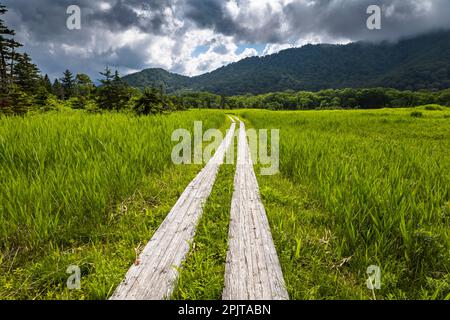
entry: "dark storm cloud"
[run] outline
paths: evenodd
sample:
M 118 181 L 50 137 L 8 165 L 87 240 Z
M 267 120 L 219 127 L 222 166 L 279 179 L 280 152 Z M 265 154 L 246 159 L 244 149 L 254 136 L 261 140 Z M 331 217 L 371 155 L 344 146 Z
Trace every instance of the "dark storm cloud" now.
M 230 14 L 226 9 L 226 1 L 220 0 L 185 0 L 185 17 L 193 21 L 198 27 L 205 28 L 210 28 L 219 33 L 229 36 L 233 36 L 238 40 L 253 42 L 277 42 L 282 41 L 282 34 L 278 32 L 281 26 L 281 16 L 277 14 L 272 14 L 272 7 L 268 4 L 263 4 L 266 12 L 263 17 L 258 17 L 263 19 L 263 24 L 255 28 L 246 27 L 242 22 L 259 24 L 262 21 L 253 21 L 248 19 L 257 19 L 257 16 L 249 17 L 244 7 L 237 17 L 233 19 Z
M 185 2 L 186 8 L 186 17 L 196 22 L 198 26 L 205 28 L 214 27 L 218 25 L 224 25 L 228 22 L 232 29 L 235 25 L 228 18 L 225 13 L 223 6 L 224 2 L 220 0 L 190 0 Z M 224 32 L 233 31 L 231 30 L 223 30 Z
M 118 0 L 116 1 L 106 1 L 112 5 L 111 9 L 99 12 L 99 10 L 86 17 L 87 20 L 100 21 L 106 26 L 120 29 L 133 27 L 137 27 L 146 32 L 150 33 L 159 34 L 164 33 L 162 27 L 168 22 L 162 13 L 167 8 L 171 8 L 173 2 L 169 0 Z M 136 11 L 136 9 L 145 13 L 142 15 Z M 146 12 L 152 15 L 145 15 Z M 96 1 L 91 1 L 91 3 L 96 3 Z
M 190 60 L 180 61 L 175 57 L 184 56 L 186 35 L 200 29 L 212 30 L 214 37 L 222 35 L 230 37 L 238 44 L 288 44 L 315 37 L 331 41 L 348 40 L 392 40 L 433 30 L 450 28 L 450 0 L 271 0 L 103 0 L 1 0 L 10 10 L 6 18 L 8 24 L 16 30 L 18 39 L 26 44 L 26 50 L 30 52 L 43 71 L 54 75 L 69 67 L 79 72 L 93 73 L 102 69 L 105 64 L 111 64 L 124 72 L 151 66 L 160 66 L 162 62 L 155 60 L 149 61 L 148 46 L 159 42 L 164 36 L 174 41 L 170 47 L 161 42 L 161 50 L 167 50 L 166 55 L 173 58 L 169 70 L 184 71 Z M 382 30 L 371 31 L 366 28 L 366 8 L 374 3 L 383 7 Z M 72 32 L 66 28 L 66 8 L 74 3 L 82 8 L 82 30 Z M 148 42 L 116 43 L 117 39 L 105 35 L 118 34 L 135 28 L 149 37 Z M 226 47 L 211 40 L 212 52 L 227 55 Z M 202 60 L 196 69 L 209 71 L 208 65 Z M 198 45 L 209 45 L 203 40 Z
M 77 37 L 74 33 L 66 28 L 66 22 L 67 16 L 66 11 L 68 6 L 75 4 L 79 6 L 82 10 L 82 17 L 84 32 L 79 32 L 79 35 L 88 35 L 97 28 L 100 33 L 102 27 L 111 30 L 123 30 L 128 28 L 135 27 L 142 29 L 150 33 L 160 33 L 163 25 L 167 22 L 162 14 L 165 8 L 171 8 L 171 0 L 113 0 L 103 1 L 81 0 L 41 0 L 37 1 L 33 0 L 2 0 L 10 10 L 19 16 L 21 24 L 16 29 L 22 27 L 32 34 L 34 40 L 39 41 L 64 37 L 68 35 L 76 41 Z M 101 10 L 101 3 L 110 4 L 110 9 L 106 10 Z M 137 10 L 152 13 L 151 17 L 138 14 Z
M 450 29 L 450 0 L 385 0 L 381 1 L 367 0 L 350 0 L 346 1 L 338 0 L 331 1 L 325 0 L 311 1 L 309 5 L 305 2 L 293 2 L 284 7 L 283 11 L 290 27 L 289 32 L 291 37 L 296 34 L 323 34 L 333 38 L 339 37 L 354 40 L 395 40 L 401 37 L 414 35 L 437 29 Z M 369 5 L 378 4 L 382 9 L 382 29 L 375 31 L 366 28 L 367 15 L 366 11 Z
M 186 2 L 186 18 L 193 20 L 198 26 L 211 28 L 220 33 L 234 36 L 238 40 L 249 42 L 283 43 L 308 35 L 313 35 L 344 38 L 352 40 L 374 40 L 389 39 L 394 40 L 400 37 L 412 35 L 442 28 L 446 29 L 450 28 L 450 0 L 301 0 L 293 1 L 284 5 L 281 12 L 274 10 L 270 2 L 261 4 L 266 9 L 264 14 L 257 15 L 245 10 L 248 0 L 240 0 L 236 1 L 241 10 L 236 18 L 232 19 L 226 9 L 226 1 L 214 0 L 191 0 Z M 374 4 L 382 7 L 382 30 L 376 31 L 368 30 L 366 26 L 368 15 L 366 11 L 369 6 Z M 250 20 L 255 23 L 255 27 L 247 28 L 242 25 Z M 283 28 L 283 23 L 288 26 Z
M 145 51 L 142 47 L 132 48 L 127 46 L 111 51 L 111 43 L 99 41 L 105 31 L 119 32 L 132 28 L 138 28 L 146 33 L 155 35 L 164 34 L 163 26 L 168 23 L 163 13 L 165 9 L 171 7 L 171 1 L 161 0 L 142 1 L 138 0 L 109 0 L 103 2 L 109 4 L 110 8 L 102 11 L 100 4 L 102 1 L 82 0 L 38 0 L 6 0 L 1 1 L 8 7 L 7 23 L 15 29 L 19 40 L 26 44 L 26 48 L 44 71 L 54 75 L 58 74 L 65 68 L 69 67 L 81 72 L 93 74 L 93 70 L 99 71 L 107 64 L 114 65 L 125 72 L 129 69 L 141 69 L 146 61 Z M 82 30 L 70 30 L 66 28 L 67 12 L 67 6 L 77 4 L 82 9 Z M 74 53 L 69 55 L 67 50 L 63 50 L 62 45 L 83 49 L 89 46 L 95 46 L 89 56 L 78 56 Z

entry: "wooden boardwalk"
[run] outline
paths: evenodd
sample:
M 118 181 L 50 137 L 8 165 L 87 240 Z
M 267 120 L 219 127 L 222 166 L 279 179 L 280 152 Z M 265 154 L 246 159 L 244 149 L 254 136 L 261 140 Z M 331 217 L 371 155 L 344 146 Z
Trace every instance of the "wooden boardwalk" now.
M 231 218 L 229 232 L 229 246 L 227 254 L 225 277 L 225 285 L 222 297 L 225 300 L 285 300 L 289 299 L 265 210 L 260 197 L 258 184 L 253 166 L 244 123 L 240 121 L 238 154 L 231 210 Z M 204 204 L 210 195 L 219 169 L 234 138 L 236 122 L 230 117 L 233 123 L 226 137 L 211 160 L 186 189 L 143 251 L 139 258 L 140 263 L 132 266 L 111 298 L 113 300 L 159 300 L 171 298 L 178 275 L 178 271 L 190 248 L 190 243 L 194 237 L 197 224 L 202 214 Z
M 234 120 L 226 137 L 211 160 L 186 189 L 143 251 L 140 257 L 140 264 L 132 266 L 126 275 L 125 279 L 119 286 L 110 300 L 162 300 L 171 297 L 178 275 L 177 269 L 181 266 L 190 248 L 190 243 L 193 239 L 198 221 L 202 214 L 203 206 L 211 192 L 220 166 L 223 162 L 226 152 L 233 141 L 236 125 Z
M 232 200 L 229 234 L 229 246 L 226 265 L 225 284 L 222 299 L 227 300 L 285 300 L 289 299 L 281 269 L 271 233 L 265 210 L 260 197 L 258 184 L 254 170 L 246 135 L 244 122 L 240 122 L 237 166 L 234 183 L 234 192 Z

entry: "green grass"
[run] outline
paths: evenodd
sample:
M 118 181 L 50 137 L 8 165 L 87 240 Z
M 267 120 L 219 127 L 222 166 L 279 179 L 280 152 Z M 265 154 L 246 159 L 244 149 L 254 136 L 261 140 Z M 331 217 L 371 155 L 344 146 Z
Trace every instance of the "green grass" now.
M 134 260 L 134 248 L 145 245 L 184 189 L 200 170 L 202 166 L 171 166 L 171 151 L 175 143 L 170 141 L 173 129 L 184 128 L 192 131 L 194 121 L 203 120 L 204 129 L 222 127 L 225 123 L 224 113 L 211 111 L 191 111 L 162 116 L 141 118 L 120 114 L 91 115 L 81 112 L 55 113 L 29 117 L 0 118 L 0 299 L 45 299 L 66 298 L 105 299 L 120 281 Z M 82 271 L 82 290 L 78 291 L 64 289 L 69 275 L 65 273 L 68 265 L 79 265 Z
M 365 286 L 367 266 L 378 265 L 382 271 L 382 289 L 374 293 L 378 299 L 450 299 L 450 130 L 449 111 L 427 110 L 419 108 L 424 116 L 420 118 L 412 118 L 410 110 L 290 112 L 244 111 L 239 114 L 256 128 L 276 128 L 281 130 L 280 163 L 281 177 L 259 177 L 263 196 L 291 298 L 302 299 L 372 298 L 372 293 Z
M 248 128 L 280 129 L 280 176 L 262 176 L 256 171 L 278 254 L 291 299 L 374 299 L 424 299 L 450 299 L 450 109 L 424 106 L 415 109 L 340 111 L 275 112 L 256 110 L 242 110 L 235 113 L 246 120 Z M 146 244 L 190 181 L 195 177 L 202 166 L 171 166 L 170 154 L 173 144 L 169 139 L 174 128 L 191 129 L 195 120 L 204 120 L 204 128 L 227 128 L 229 122 L 222 111 L 190 111 L 163 116 L 139 118 L 121 114 L 90 115 L 82 112 L 53 113 L 21 118 L 0 118 L 0 299 L 105 299 L 112 293 L 136 258 L 136 252 Z M 183 265 L 173 299 L 220 299 L 223 287 L 234 166 L 226 165 L 221 168 L 211 196 L 207 203 L 187 260 Z M 79 265 L 82 271 L 82 290 L 66 290 L 67 270 L 68 265 Z M 382 288 L 373 292 L 366 287 L 367 267 L 378 264 L 382 271 Z M 412 112 L 421 112 L 421 117 L 411 116 Z
M 330 216 L 325 212 L 321 210 L 319 204 L 308 196 L 306 188 L 297 185 L 282 176 L 259 176 L 260 192 L 267 211 L 273 235 L 290 298 L 294 300 L 337 299 L 363 299 L 370 298 L 370 292 L 357 285 L 366 279 L 363 277 L 359 278 L 346 270 L 345 260 L 336 253 L 335 246 L 337 242 L 330 228 Z

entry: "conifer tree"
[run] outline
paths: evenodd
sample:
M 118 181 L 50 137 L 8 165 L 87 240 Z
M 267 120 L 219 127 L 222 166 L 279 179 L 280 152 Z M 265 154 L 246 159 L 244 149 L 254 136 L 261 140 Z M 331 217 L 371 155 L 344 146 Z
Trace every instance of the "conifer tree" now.
M 59 99 L 63 99 L 64 97 L 64 90 L 59 80 L 57 79 L 56 78 L 52 86 L 52 93 Z
M 103 77 L 103 79 L 99 79 L 102 85 L 110 85 L 112 84 L 113 76 L 112 71 L 107 65 L 104 72 L 100 72 L 100 76 L 101 74 Z
M 9 87 L 9 91 L 6 97 L 7 103 L 9 106 L 9 113 L 20 115 L 27 113 L 31 109 L 32 105 L 32 101 L 31 97 L 22 90 L 19 86 L 15 84 L 11 84 Z
M 63 73 L 63 77 L 60 79 L 63 90 L 63 99 L 67 100 L 68 99 L 74 95 L 75 81 L 75 80 L 71 71 L 67 70 Z
M 99 72 L 104 78 L 99 80 L 103 85 L 97 89 L 97 103 L 101 109 L 112 110 L 119 110 L 124 109 L 131 98 L 131 92 L 129 86 L 122 81 L 118 71 L 112 73 L 111 69 L 107 66 L 104 72 Z
M 88 97 L 93 93 L 95 89 L 95 85 L 94 84 L 88 75 L 84 74 L 77 74 L 75 81 L 76 91 L 77 95 L 79 95 L 87 98 Z
M 17 84 L 22 90 L 28 93 L 35 93 L 38 87 L 41 78 L 40 76 L 40 72 L 38 68 L 31 60 L 30 56 L 26 53 L 18 55 L 17 62 L 14 69 L 13 74 L 13 82 Z
M 17 54 L 17 48 L 23 46 L 12 38 L 15 34 L 14 30 L 9 29 L 6 25 L 4 21 L 1 17 L 3 15 L 8 11 L 5 6 L 0 4 L 0 84 L 1 92 L 6 93 L 8 88 L 8 85 L 12 83 L 12 78 L 14 67 L 16 62 Z
M 45 74 L 45 75 L 42 79 L 42 86 L 44 86 L 48 93 L 52 93 L 52 85 L 50 80 L 47 74 Z

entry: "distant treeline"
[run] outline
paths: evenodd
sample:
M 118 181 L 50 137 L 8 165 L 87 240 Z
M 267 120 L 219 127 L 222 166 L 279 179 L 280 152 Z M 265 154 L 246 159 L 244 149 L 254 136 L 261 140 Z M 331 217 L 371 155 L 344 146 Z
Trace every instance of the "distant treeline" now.
M 400 91 L 395 89 L 379 88 L 373 88 L 371 89 L 349 89 L 325 90 L 314 92 L 298 91 L 300 92 L 290 91 L 280 92 L 257 95 L 245 95 L 226 97 L 204 92 L 198 93 L 183 93 L 169 98 L 176 104 L 180 104 L 185 108 L 210 108 L 229 109 L 252 108 L 276 110 L 309 110 L 332 109 L 369 109 L 390 108 L 413 107 L 429 104 L 438 104 L 450 107 L 450 89 L 439 91 Z
M 179 110 L 183 106 L 173 104 L 173 99 L 163 94 L 162 90 L 150 88 L 143 91 L 130 87 L 122 81 L 118 72 L 114 72 L 108 67 L 101 73 L 100 85 L 96 86 L 87 74 L 74 75 L 70 70 L 66 70 L 61 78 L 57 79 L 52 83 L 47 75 L 41 76 L 36 66 L 29 59 L 27 62 L 33 71 L 32 74 L 28 72 L 19 77 L 13 75 L 0 91 L 0 114 L 9 115 L 20 115 L 32 112 L 42 112 L 68 108 L 84 110 L 94 113 L 105 111 L 127 111 L 142 115 L 157 114 Z

